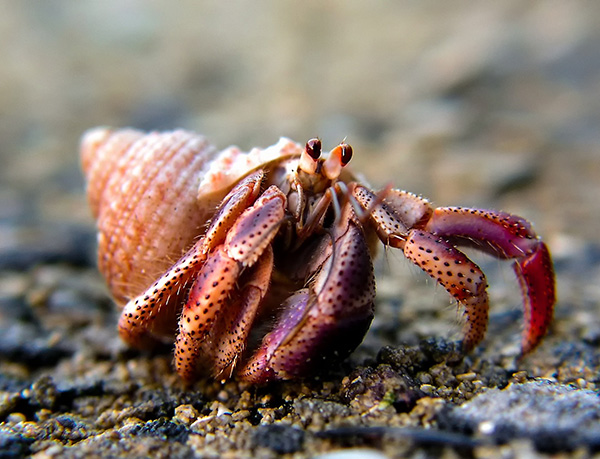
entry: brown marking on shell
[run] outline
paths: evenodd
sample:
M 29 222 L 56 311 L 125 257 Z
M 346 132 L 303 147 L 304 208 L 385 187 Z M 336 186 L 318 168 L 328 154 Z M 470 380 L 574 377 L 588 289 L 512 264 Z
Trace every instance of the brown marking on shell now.
M 160 133 L 145 133 L 131 129 L 113 131 L 105 128 L 97 128 L 87 132 L 82 139 L 81 150 L 82 165 L 88 182 L 88 198 L 98 222 L 98 264 L 117 303 L 122 304 L 142 291 L 186 250 L 202 232 L 202 227 L 214 211 L 215 203 L 198 203 L 197 196 L 204 169 L 217 152 L 202 136 L 182 130 Z

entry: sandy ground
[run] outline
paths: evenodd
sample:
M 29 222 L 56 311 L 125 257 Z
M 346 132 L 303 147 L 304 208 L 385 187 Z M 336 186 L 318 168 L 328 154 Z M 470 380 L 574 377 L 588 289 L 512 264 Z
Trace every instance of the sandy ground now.
M 369 4 L 361 2 L 303 2 L 301 7 L 282 2 L 227 3 L 183 1 L 173 5 L 135 1 L 91 2 L 3 2 L 0 23 L 0 435 L 0 457 L 190 457 L 312 457 L 338 450 L 375 457 L 591 457 L 600 447 L 600 410 L 596 402 L 600 353 L 600 42 L 600 7 L 590 2 L 413 2 Z M 480 347 L 465 357 L 455 347 L 460 335 L 459 314 L 446 295 L 398 253 L 386 250 L 377 261 L 378 293 L 377 316 L 362 346 L 337 368 L 311 379 L 256 388 L 233 382 L 222 384 L 205 380 L 186 388 L 172 371 L 170 352 L 141 353 L 129 350 L 117 339 L 115 310 L 95 266 L 95 234 L 79 169 L 78 142 L 83 131 L 97 125 L 151 129 L 187 128 L 205 134 L 220 149 L 234 143 L 245 149 L 273 144 L 282 135 L 301 141 L 319 135 L 327 146 L 346 138 L 354 147 L 353 167 L 377 187 L 388 183 L 426 196 L 438 205 L 464 205 L 506 210 L 527 217 L 551 248 L 556 264 L 558 300 L 551 332 L 535 354 L 519 359 L 520 299 L 510 267 L 481 255 L 474 257 L 487 273 L 493 302 L 488 335 Z

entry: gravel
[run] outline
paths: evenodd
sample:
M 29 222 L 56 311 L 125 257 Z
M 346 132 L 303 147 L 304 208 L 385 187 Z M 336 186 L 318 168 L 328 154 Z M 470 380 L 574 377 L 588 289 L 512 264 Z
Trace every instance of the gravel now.
M 110 1 L 100 8 L 91 3 L 53 2 L 52 8 L 31 1 L 5 4 L 1 22 L 0 167 L 0 458 L 101 457 L 303 457 L 334 458 L 371 457 L 582 458 L 598 454 L 600 361 L 600 155 L 597 55 L 600 41 L 597 5 L 589 3 L 543 1 L 525 5 L 515 0 L 499 4 L 460 2 L 365 4 L 357 1 L 292 8 L 273 1 L 231 10 L 219 2 L 182 2 L 179 6 Z M 522 358 L 519 353 L 520 297 L 511 268 L 495 260 L 473 254 L 488 276 L 492 308 L 485 342 L 467 356 L 459 352 L 460 314 L 444 293 L 394 250 L 382 250 L 376 264 L 378 290 L 377 313 L 366 340 L 349 359 L 312 378 L 260 387 L 202 379 L 186 387 L 173 371 L 170 345 L 150 352 L 131 351 L 117 338 L 117 312 L 95 267 L 95 235 L 78 166 L 77 144 L 83 130 L 96 125 L 132 126 L 148 129 L 183 127 L 203 132 L 221 148 L 234 143 L 245 149 L 272 144 L 283 134 L 300 141 L 319 134 L 327 146 L 347 136 L 354 149 L 353 166 L 378 187 L 391 183 L 431 198 L 437 205 L 463 205 L 502 209 L 530 218 L 554 254 L 559 299 L 550 332 L 536 352 Z

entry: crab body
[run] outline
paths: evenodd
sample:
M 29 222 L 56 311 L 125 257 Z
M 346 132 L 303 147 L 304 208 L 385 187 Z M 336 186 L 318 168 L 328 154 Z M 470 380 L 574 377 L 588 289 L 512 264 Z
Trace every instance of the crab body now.
M 285 139 L 270 147 L 243 153 L 233 147 L 218 153 L 199 136 L 182 131 L 146 134 L 140 132 L 97 129 L 86 134 L 82 143 L 83 165 L 86 172 L 91 204 L 99 222 L 99 265 L 117 301 L 124 304 L 118 331 L 127 344 L 143 349 L 165 339 L 175 340 L 175 368 L 184 380 L 191 381 L 202 371 L 224 380 L 232 376 L 254 383 L 303 377 L 331 361 L 345 358 L 362 340 L 374 315 L 375 286 L 372 259 L 379 241 L 400 251 L 439 283 L 465 308 L 464 351 L 469 351 L 483 339 L 489 314 L 485 275 L 456 245 L 475 245 L 499 258 L 512 259 L 523 294 L 526 317 L 521 350 L 530 352 L 548 330 L 555 300 L 553 267 L 548 249 L 524 219 L 502 212 L 454 207 L 433 208 L 428 201 L 411 193 L 391 188 L 374 193 L 347 169 L 353 149 L 344 142 L 322 155 L 320 140 L 312 139 L 303 147 Z

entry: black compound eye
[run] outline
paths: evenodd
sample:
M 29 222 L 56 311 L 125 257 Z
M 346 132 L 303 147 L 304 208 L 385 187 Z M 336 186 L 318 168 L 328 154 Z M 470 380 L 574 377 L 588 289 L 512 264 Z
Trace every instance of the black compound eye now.
M 317 138 L 314 138 L 309 140 L 306 144 L 305 149 L 306 151 L 312 159 L 316 160 L 320 158 L 321 152 L 321 140 Z
M 349 144 L 343 143 L 339 145 L 342 149 L 341 160 L 342 167 L 349 163 L 352 157 L 353 151 L 352 147 Z

